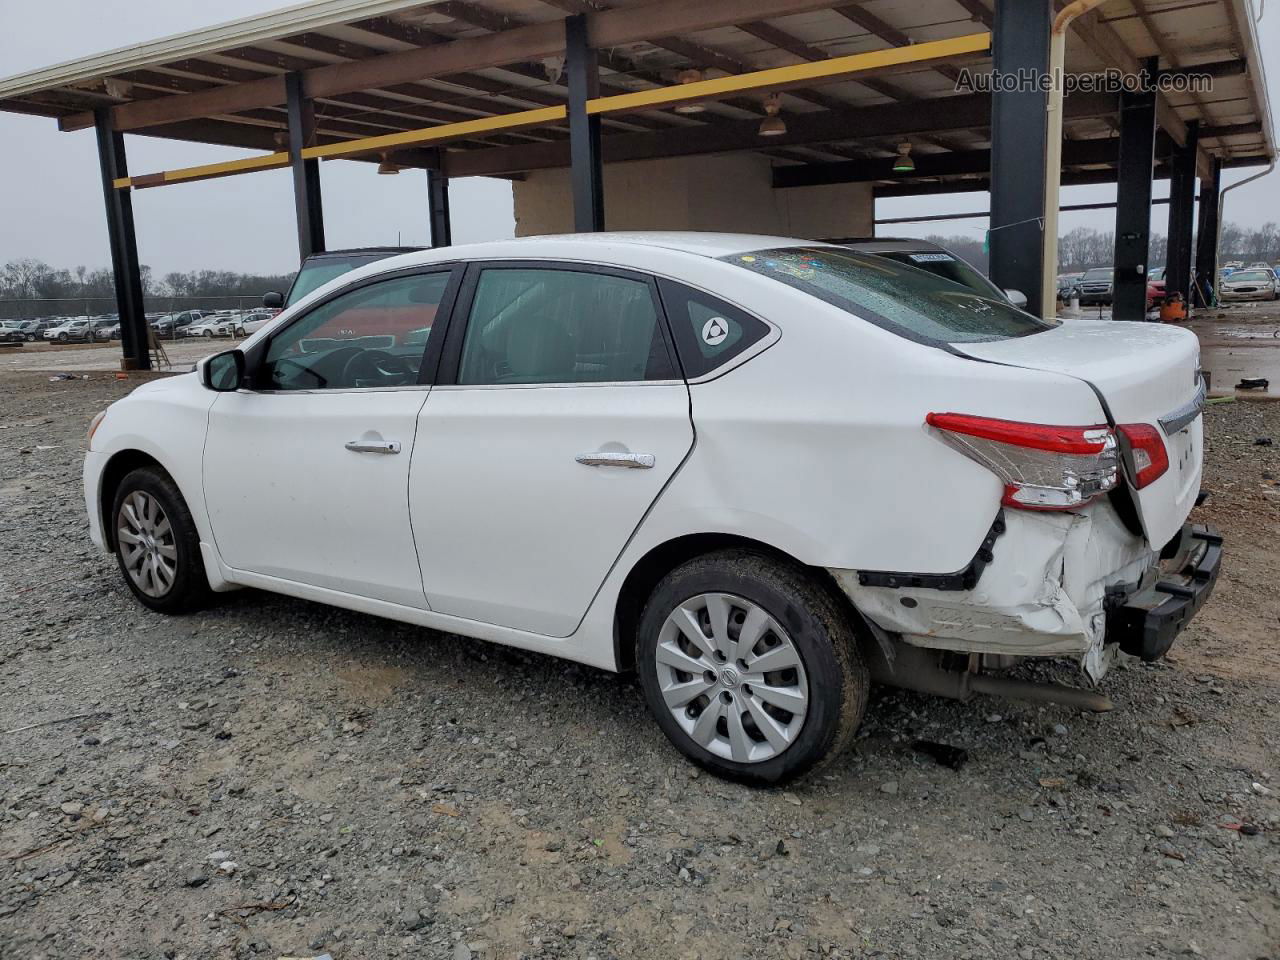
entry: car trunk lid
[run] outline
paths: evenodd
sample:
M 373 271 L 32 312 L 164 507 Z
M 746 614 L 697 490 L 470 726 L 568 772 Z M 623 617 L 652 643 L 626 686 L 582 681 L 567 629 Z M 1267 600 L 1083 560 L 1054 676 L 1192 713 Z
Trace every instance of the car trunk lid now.
M 1188 331 L 1156 324 L 1082 320 L 1067 320 L 1049 331 L 1020 338 L 953 345 L 955 350 L 974 359 L 1072 376 L 1093 386 L 1115 424 L 1149 424 L 1159 430 L 1170 461 L 1166 472 L 1143 489 L 1134 491 L 1143 527 L 1152 546 L 1159 549 L 1178 532 L 1194 504 L 1199 491 L 1202 460 L 1202 425 L 1199 412 L 1203 399 L 1198 339 Z M 1131 488 L 1134 471 L 1126 470 Z

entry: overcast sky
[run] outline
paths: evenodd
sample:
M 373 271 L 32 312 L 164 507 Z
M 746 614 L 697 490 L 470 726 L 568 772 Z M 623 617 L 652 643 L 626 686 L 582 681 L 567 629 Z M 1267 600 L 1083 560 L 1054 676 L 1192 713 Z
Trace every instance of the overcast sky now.
M 93 131 L 61 134 L 51 119 L 0 114 L 0 225 L 0 262 L 31 256 L 59 267 L 106 266 L 110 262 Z M 270 274 L 295 267 L 296 236 L 289 172 L 272 171 L 134 193 L 140 259 L 161 276 L 169 271 L 211 268 Z M 127 3 L 104 3 L 99 0 L 57 0 L 40 4 L 2 0 L 4 29 L 0 31 L 0 74 L 18 73 L 137 42 L 202 27 L 283 6 L 285 0 L 220 0 L 215 4 L 190 0 L 131 0 Z M 377 176 L 371 164 L 340 162 L 321 163 L 327 242 L 331 248 L 390 243 L 425 244 L 428 240 L 425 174 L 409 170 L 397 176 Z M 454 241 L 463 242 L 510 236 L 513 228 L 510 189 L 505 181 L 470 179 L 451 183 Z M 129 135 L 126 139 L 130 171 L 140 173 L 243 156 L 247 152 Z M 1231 193 L 1226 218 L 1251 226 L 1279 218 L 1280 172 Z M 878 217 L 914 216 L 987 209 L 987 193 L 880 200 Z M 886 235 L 964 234 L 981 238 L 987 221 L 974 219 L 929 224 L 885 226 L 879 232 Z M 1111 210 L 1064 214 L 1062 231 L 1081 225 L 1107 230 L 1114 224 Z M 1063 204 L 1113 200 L 1113 186 L 1064 188 Z M 1280 9 L 1267 16 L 1259 27 L 1263 51 L 1280 49 Z M 1280 101 L 1280 62 L 1272 62 L 1269 77 L 1272 102 Z M 1166 207 L 1153 210 L 1153 227 L 1163 233 Z M 1254 171 L 1226 173 L 1225 182 L 1241 179 Z M 1167 182 L 1157 182 L 1156 196 L 1167 196 Z

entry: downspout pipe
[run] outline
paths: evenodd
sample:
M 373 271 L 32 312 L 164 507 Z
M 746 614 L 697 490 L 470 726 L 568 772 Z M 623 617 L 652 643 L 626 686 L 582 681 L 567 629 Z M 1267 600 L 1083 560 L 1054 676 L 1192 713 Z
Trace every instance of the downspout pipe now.
M 1047 118 L 1045 162 L 1044 223 L 1042 238 L 1042 299 L 1039 311 L 1040 317 L 1049 318 L 1056 314 L 1056 281 L 1058 265 L 1058 226 L 1060 195 L 1063 127 L 1062 112 L 1064 89 L 1065 51 L 1066 32 L 1073 20 L 1100 5 L 1105 0 L 1073 0 L 1058 13 L 1051 30 L 1049 68 L 1051 81 L 1046 106 Z
M 1230 191 L 1271 174 L 1276 166 L 1276 161 L 1273 157 L 1265 170 L 1222 188 L 1219 193 L 1215 243 L 1214 241 L 1215 260 L 1212 277 L 1214 297 L 1214 302 L 1218 303 L 1217 289 L 1219 278 L 1218 270 L 1221 259 L 1221 251 L 1220 246 L 1226 195 Z

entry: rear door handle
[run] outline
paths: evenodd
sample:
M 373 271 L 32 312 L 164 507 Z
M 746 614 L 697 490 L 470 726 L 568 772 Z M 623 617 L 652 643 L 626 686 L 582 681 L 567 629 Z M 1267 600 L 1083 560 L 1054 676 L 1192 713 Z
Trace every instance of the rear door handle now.
M 591 466 L 608 466 L 638 469 L 649 469 L 655 465 L 655 455 L 644 453 L 632 453 L 605 451 L 596 452 L 577 455 L 574 460 L 581 464 Z
M 397 454 L 401 453 L 401 444 L 397 441 L 378 441 L 355 440 L 345 443 L 345 450 L 358 453 Z

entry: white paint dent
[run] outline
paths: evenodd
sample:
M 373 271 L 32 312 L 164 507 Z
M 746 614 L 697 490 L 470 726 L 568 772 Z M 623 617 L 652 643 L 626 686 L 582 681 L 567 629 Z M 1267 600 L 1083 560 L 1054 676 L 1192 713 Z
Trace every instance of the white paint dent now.
M 1075 656 L 1089 677 L 1099 681 L 1108 668 L 1114 648 L 1105 647 L 1105 592 L 1110 584 L 1138 584 L 1156 564 L 1156 553 L 1126 529 L 1109 503 L 1101 500 L 1074 514 L 1005 510 L 1006 532 L 995 542 L 992 562 L 985 568 L 975 589 L 968 591 L 860 586 L 856 570 L 835 569 L 831 571 L 858 609 L 885 630 L 901 634 L 904 641 L 917 646 L 961 652 L 1021 656 Z M 916 607 L 903 606 L 904 597 L 916 601 Z

